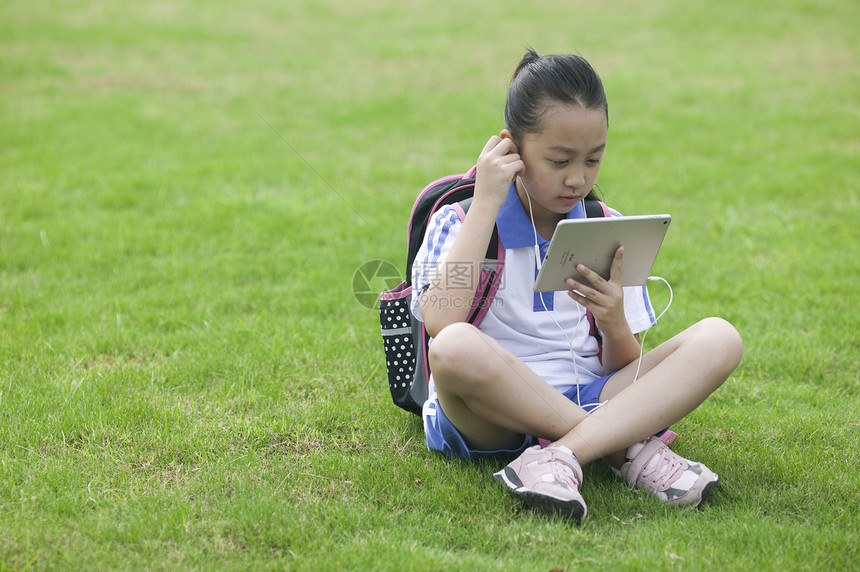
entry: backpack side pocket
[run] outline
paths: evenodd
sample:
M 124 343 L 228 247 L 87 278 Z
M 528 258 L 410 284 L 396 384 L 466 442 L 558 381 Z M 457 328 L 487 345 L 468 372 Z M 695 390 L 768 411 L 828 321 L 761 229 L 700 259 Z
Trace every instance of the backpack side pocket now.
M 423 335 L 423 324 L 414 317 L 411 311 L 412 287 L 405 281 L 393 289 L 382 293 L 380 300 L 380 318 L 389 387 L 394 404 L 418 414 L 427 396 L 427 381 L 426 364 L 421 363 L 424 355 L 423 347 L 417 352 L 416 337 Z M 419 339 L 417 343 L 424 343 Z

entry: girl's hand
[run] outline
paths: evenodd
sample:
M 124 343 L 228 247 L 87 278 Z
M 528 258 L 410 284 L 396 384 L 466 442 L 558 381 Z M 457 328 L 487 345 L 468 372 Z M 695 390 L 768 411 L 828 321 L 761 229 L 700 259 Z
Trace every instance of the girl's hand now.
M 503 205 L 507 198 L 510 185 L 516 176 L 524 171 L 524 164 L 512 139 L 493 135 L 483 149 L 478 159 L 476 181 L 474 196 L 475 202 L 485 202 L 499 208 Z
M 592 288 L 570 278 L 566 282 L 570 288 L 568 295 L 591 312 L 600 330 L 606 333 L 616 331 L 622 332 L 630 330 L 625 317 L 623 299 L 622 276 L 623 247 L 619 247 L 616 251 L 610 269 L 610 277 L 608 281 L 595 272 L 581 264 L 575 269 L 592 283 Z

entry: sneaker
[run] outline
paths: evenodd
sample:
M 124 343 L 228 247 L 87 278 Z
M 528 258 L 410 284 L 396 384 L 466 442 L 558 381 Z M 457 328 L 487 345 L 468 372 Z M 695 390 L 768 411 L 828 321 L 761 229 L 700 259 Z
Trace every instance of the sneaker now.
M 493 479 L 521 498 L 534 509 L 540 512 L 570 518 L 578 524 L 585 517 L 587 510 L 583 498 L 579 492 L 582 482 L 582 470 L 575 456 L 565 447 L 554 447 L 544 448 L 537 445 L 527 449 L 516 459 L 501 470 L 493 475 Z
M 631 487 L 637 486 L 651 491 L 662 500 L 672 505 L 697 507 L 704 502 L 719 482 L 719 477 L 702 464 L 690 461 L 674 453 L 658 437 L 652 437 L 642 443 L 636 443 L 628 449 L 627 456 L 628 460 L 619 471 L 613 468 L 614 473 L 626 480 Z

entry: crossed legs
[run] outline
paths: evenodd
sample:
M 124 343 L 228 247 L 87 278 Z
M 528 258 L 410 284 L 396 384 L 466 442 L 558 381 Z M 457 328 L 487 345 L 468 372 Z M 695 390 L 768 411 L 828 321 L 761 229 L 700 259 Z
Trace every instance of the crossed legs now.
M 697 323 L 644 355 L 638 379 L 633 383 L 638 363 L 634 361 L 614 374 L 601 392 L 600 399 L 608 402 L 590 415 L 557 391 L 493 339 L 466 323 L 452 324 L 441 331 L 431 344 L 429 357 L 440 404 L 446 415 L 458 429 L 470 447 L 483 450 L 514 448 L 520 445 L 524 434 L 534 435 L 568 447 L 583 465 L 599 458 L 606 458 L 615 465 L 622 461 L 619 452 L 676 422 L 691 412 L 725 381 L 740 361 L 743 343 L 734 327 L 720 318 L 709 318 Z

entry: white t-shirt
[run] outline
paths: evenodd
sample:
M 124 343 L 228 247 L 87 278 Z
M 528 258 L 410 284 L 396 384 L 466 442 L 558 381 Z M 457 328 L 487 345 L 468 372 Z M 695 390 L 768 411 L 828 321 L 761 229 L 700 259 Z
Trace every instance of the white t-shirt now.
M 533 286 L 538 270 L 535 249 L 535 231 L 512 183 L 506 202 L 499 211 L 497 225 L 501 243 L 506 250 L 500 286 L 479 328 L 524 362 L 542 378 L 562 392 L 576 385 L 577 370 L 580 384 L 587 384 L 604 374 L 600 361 L 598 341 L 589 334 L 590 325 L 584 308 L 568 296 L 567 292 L 534 293 Z M 412 312 L 421 321 L 420 301 L 425 289 L 439 274 L 440 265 L 446 260 L 462 225 L 455 209 L 447 205 L 436 212 L 429 223 L 424 241 L 413 264 L 413 289 Z M 624 308 L 632 333 L 640 333 L 654 324 L 654 314 L 645 285 L 624 288 Z M 454 264 L 448 266 L 448 283 L 475 290 L 480 269 Z M 584 206 L 579 202 L 566 218 L 585 218 Z M 549 242 L 537 235 L 541 256 L 545 256 Z M 576 363 L 575 369 L 567 336 L 572 337 Z M 622 216 L 615 211 L 611 211 L 612 216 Z

